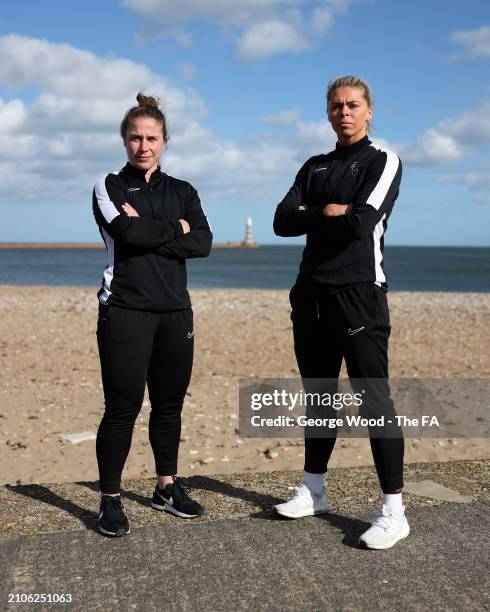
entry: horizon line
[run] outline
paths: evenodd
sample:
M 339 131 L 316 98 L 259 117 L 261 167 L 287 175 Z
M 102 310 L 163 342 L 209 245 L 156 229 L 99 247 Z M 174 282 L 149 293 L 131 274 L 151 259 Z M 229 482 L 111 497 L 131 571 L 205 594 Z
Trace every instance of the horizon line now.
M 94 242 L 29 242 L 11 241 L 13 242 L 0 241 L 0 250 L 17 249 L 68 249 L 105 249 L 104 243 Z M 490 248 L 490 245 L 476 245 L 432 244 L 387 244 L 386 248 L 483 248 Z M 217 243 L 213 244 L 213 248 L 230 248 L 231 244 L 236 248 L 242 248 L 249 250 L 246 246 L 230 241 L 230 243 Z M 259 243 L 258 246 L 276 247 L 281 246 L 295 246 L 302 247 L 305 245 L 298 243 L 280 243 Z

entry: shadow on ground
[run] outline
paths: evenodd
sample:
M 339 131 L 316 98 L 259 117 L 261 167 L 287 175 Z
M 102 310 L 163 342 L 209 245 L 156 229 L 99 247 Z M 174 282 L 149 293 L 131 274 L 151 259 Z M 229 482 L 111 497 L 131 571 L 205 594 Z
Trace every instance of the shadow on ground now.
M 22 495 L 31 499 L 42 502 L 60 509 L 75 517 L 84 525 L 86 529 L 93 531 L 98 531 L 97 523 L 98 517 L 98 513 L 80 506 L 60 496 L 45 486 L 36 484 L 29 485 L 6 485 L 6 488 L 15 494 Z

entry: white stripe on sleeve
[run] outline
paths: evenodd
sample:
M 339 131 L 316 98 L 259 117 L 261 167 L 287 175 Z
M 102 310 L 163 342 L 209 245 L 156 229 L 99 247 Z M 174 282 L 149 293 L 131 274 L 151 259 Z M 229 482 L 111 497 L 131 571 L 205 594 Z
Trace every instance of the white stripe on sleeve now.
M 400 163 L 397 155 L 391 151 L 380 147 L 374 147 L 383 152 L 386 153 L 387 157 L 385 167 L 381 176 L 376 186 L 367 199 L 367 204 L 371 205 L 377 210 L 380 208 L 386 197 L 388 191 L 394 179 Z
M 100 296 L 99 295 L 99 300 L 104 304 L 106 304 L 108 299 L 112 292 L 110 288 L 114 273 L 114 241 L 108 233 L 102 228 L 101 230 L 103 237 L 104 241 L 106 245 L 108 256 L 108 263 L 105 269 L 103 277 L 103 290 Z
M 386 281 L 386 277 L 383 271 L 382 265 L 383 257 L 381 247 L 381 238 L 383 235 L 385 230 L 384 225 L 384 221 L 386 217 L 386 214 L 383 214 L 382 218 L 375 227 L 373 232 L 374 248 L 375 274 L 376 280 L 376 284 L 380 285 Z
M 96 181 L 95 188 L 95 193 L 100 210 L 106 221 L 106 222 L 110 224 L 114 218 L 121 214 L 116 207 L 110 199 L 106 186 L 106 179 L 108 175 L 105 175 Z

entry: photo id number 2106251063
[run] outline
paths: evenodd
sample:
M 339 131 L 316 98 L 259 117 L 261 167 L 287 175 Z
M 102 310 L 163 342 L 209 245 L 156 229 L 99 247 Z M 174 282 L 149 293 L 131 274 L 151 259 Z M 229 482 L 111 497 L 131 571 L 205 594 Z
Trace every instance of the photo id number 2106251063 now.
M 8 598 L 8 603 L 73 603 L 73 595 L 70 593 L 9 593 Z

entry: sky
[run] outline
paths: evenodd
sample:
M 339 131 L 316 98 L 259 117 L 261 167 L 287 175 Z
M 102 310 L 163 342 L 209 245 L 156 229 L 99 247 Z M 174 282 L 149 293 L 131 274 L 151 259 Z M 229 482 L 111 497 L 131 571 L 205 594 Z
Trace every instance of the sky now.
M 274 210 L 291 185 L 299 168 L 309 156 L 330 151 L 336 140 L 325 114 L 325 91 L 329 80 L 349 73 L 369 81 L 374 99 L 372 140 L 397 152 L 405 168 L 400 192 L 385 235 L 387 245 L 490 246 L 490 4 L 487 0 L 394 2 L 390 0 L 104 0 L 26 2 L 3 4 L 0 18 L 0 242 L 93 242 L 101 240 L 92 215 L 91 193 L 97 178 L 127 163 L 118 127 L 126 110 L 135 104 L 138 91 L 159 97 L 167 117 L 170 140 L 161 162 L 164 172 L 191 182 L 197 188 L 217 242 L 243 239 L 246 217 L 253 218 L 254 238 L 262 244 L 301 243 L 305 240 L 274 237 L 272 226 Z

